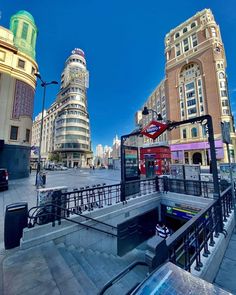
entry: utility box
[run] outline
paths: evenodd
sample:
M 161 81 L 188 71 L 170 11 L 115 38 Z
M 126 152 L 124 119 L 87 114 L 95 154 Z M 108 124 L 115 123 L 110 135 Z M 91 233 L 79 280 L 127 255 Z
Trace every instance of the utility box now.
M 200 165 L 184 165 L 185 180 L 200 180 Z
M 8 205 L 7 205 L 5 213 L 4 233 L 4 237 L 5 249 L 11 249 L 20 245 L 20 239 L 22 238 L 23 230 L 27 226 L 28 220 L 28 205 L 25 201 L 20 203 L 15 203 Z

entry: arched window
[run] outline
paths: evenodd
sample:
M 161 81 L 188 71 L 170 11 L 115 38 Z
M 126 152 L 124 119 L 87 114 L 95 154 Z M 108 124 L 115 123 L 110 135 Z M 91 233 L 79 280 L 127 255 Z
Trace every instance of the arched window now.
M 186 33 L 188 30 L 186 26 L 183 30 L 183 33 Z
M 196 24 L 194 21 L 191 25 L 191 28 L 193 28 L 197 25 Z
M 178 38 L 180 35 L 178 31 L 175 35 L 175 38 Z
M 187 138 L 187 134 L 186 129 L 183 129 L 182 132 L 183 139 L 186 139 Z
M 219 73 L 219 78 L 222 79 L 226 78 L 225 77 L 224 73 L 222 72 Z
M 191 134 L 193 139 L 194 138 L 198 136 L 197 132 L 198 134 L 197 129 L 196 127 L 195 127 L 191 129 Z

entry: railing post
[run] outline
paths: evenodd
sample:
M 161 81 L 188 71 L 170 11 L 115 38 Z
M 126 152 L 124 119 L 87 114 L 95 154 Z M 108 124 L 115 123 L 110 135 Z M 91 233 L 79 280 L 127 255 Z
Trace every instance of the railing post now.
M 155 178 L 155 188 L 156 192 L 159 192 L 160 190 L 159 183 L 159 179 L 157 175 Z

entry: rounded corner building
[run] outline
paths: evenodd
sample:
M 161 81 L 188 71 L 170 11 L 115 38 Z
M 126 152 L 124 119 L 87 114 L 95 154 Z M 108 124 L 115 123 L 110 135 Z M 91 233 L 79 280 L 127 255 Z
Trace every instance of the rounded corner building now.
M 72 53 L 65 62 L 65 67 L 61 76 L 61 86 L 59 94 L 58 94 L 56 103 L 59 104 L 60 108 L 55 119 L 54 153 L 55 152 L 61 153 L 62 163 L 68 167 L 85 167 L 91 164 L 92 158 L 90 134 L 89 117 L 87 103 L 87 91 L 89 79 L 89 74 L 86 67 L 86 61 L 84 51 L 76 47 L 72 52 Z
M 35 60 L 35 51 L 37 35 L 37 28 L 35 24 L 34 19 L 29 12 L 22 10 L 12 16 L 10 22 L 10 29 L 0 26 L 0 117 L 0 167 L 8 169 L 10 179 L 14 179 L 29 176 L 31 141 L 32 121 L 36 80 L 35 72 L 38 72 L 38 66 Z

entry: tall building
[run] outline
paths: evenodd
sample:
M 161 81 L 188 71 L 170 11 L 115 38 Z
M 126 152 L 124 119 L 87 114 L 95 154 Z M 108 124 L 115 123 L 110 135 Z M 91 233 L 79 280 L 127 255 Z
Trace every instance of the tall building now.
M 231 136 L 230 153 L 233 161 L 235 157 L 234 151 L 235 147 L 235 134 L 233 118 L 231 111 L 226 72 L 226 60 L 224 48 L 219 28 L 210 9 L 205 9 L 170 31 L 165 38 L 166 73 L 164 89 L 167 119 L 171 121 L 180 121 L 208 114 L 212 116 L 213 122 L 217 161 L 220 162 L 228 162 L 226 148 L 222 141 L 221 126 L 221 122 L 230 122 L 231 130 Z M 196 124 L 186 124 L 167 133 L 172 155 L 173 162 L 209 165 L 210 161 L 210 155 L 207 132 L 204 125 Z M 145 105 L 159 112 L 158 107 L 158 101 L 153 105 L 149 97 Z
M 121 141 L 119 140 L 117 134 L 116 136 L 113 140 L 112 153 L 112 158 L 115 159 L 119 159 L 120 157 L 120 149 Z
M 75 167 L 73 166 L 86 167 L 92 160 L 92 156 L 90 134 L 89 118 L 87 101 L 88 73 L 86 66 L 85 53 L 80 49 L 76 48 L 68 58 L 61 76 L 61 86 L 55 102 L 50 107 L 46 112 L 43 122 L 42 151 L 42 158 L 45 161 L 50 160 L 51 155 L 56 153 L 59 154 L 61 161 L 68 167 Z M 41 114 L 39 114 L 34 122 L 33 129 L 33 136 L 32 145 L 39 146 L 39 141 Z
M 31 14 L 26 11 L 22 10 L 11 17 L 10 24 L 10 30 L 0 26 L 0 118 L 0 167 L 8 168 L 10 179 L 29 176 L 29 168 L 30 148 L 34 99 L 36 81 L 35 72 L 39 71 L 35 58 L 35 50 L 37 34 L 37 28 L 35 24 L 34 19 Z

